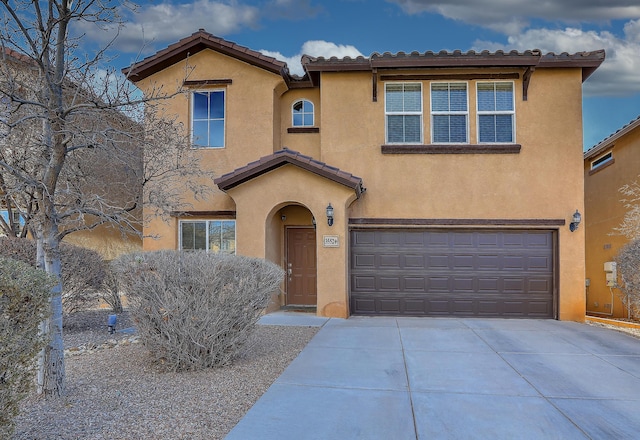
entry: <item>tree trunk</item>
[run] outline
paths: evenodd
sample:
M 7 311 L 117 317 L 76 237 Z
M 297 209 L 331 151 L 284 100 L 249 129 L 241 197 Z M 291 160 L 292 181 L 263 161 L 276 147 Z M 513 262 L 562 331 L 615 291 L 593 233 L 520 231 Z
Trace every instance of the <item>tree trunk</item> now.
M 44 237 L 40 239 L 43 244 L 44 263 L 46 272 L 56 276 L 59 282 L 52 288 L 50 301 L 51 317 L 41 324 L 41 331 L 48 336 L 49 342 L 41 354 L 38 363 L 38 392 L 43 394 L 47 397 L 59 397 L 63 395 L 65 390 L 65 373 L 63 336 L 62 289 L 61 264 L 60 251 L 56 228 L 54 227 L 45 233 Z

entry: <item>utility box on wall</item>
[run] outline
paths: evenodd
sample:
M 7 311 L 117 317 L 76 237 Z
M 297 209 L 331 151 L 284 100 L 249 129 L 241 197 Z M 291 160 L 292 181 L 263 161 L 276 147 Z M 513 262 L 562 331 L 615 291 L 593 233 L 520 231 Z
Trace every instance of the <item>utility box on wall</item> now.
M 606 279 L 606 285 L 609 287 L 617 287 L 617 266 L 616 262 L 604 262 L 604 268 Z

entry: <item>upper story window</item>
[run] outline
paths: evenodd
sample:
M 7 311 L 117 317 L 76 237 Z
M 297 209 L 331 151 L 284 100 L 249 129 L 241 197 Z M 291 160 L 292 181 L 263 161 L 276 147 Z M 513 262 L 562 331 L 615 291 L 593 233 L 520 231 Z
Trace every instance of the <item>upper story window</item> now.
M 477 114 L 478 122 L 477 126 L 479 143 L 514 143 L 514 123 L 515 115 L 514 92 L 514 87 L 512 82 L 488 82 L 488 83 L 477 83 Z
M 192 93 L 192 117 L 191 124 L 193 145 L 198 146 L 216 148 L 223 148 L 225 145 L 225 90 L 212 90 L 210 91 L 198 91 Z
M 591 170 L 601 167 L 613 161 L 613 156 L 611 151 L 601 156 L 600 156 L 592 161 L 591 164 Z
M 314 107 L 313 103 L 307 100 L 301 100 L 294 103 L 292 109 L 292 122 L 294 127 L 310 127 L 314 126 Z
M 385 85 L 386 143 L 422 143 L 422 128 L 423 124 L 422 119 L 422 87 L 420 83 L 394 83 Z
M 467 83 L 431 83 L 431 95 L 432 143 L 468 143 L 468 108 Z
M 213 252 L 221 252 L 235 254 L 236 235 L 235 226 L 235 220 L 204 220 L 200 221 L 180 221 L 180 241 L 179 245 L 181 250 L 205 250 Z

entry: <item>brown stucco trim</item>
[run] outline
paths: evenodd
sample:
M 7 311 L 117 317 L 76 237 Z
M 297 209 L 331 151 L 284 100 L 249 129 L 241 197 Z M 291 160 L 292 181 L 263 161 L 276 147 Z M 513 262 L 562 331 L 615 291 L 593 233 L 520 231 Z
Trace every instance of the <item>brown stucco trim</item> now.
M 563 219 L 429 219 L 411 218 L 407 219 L 395 218 L 349 218 L 349 225 L 364 225 L 415 226 L 547 226 L 564 226 L 567 222 Z
M 458 74 L 453 73 L 449 74 L 412 74 L 384 75 L 380 75 L 380 81 L 433 81 L 448 80 L 452 81 L 459 80 L 485 80 L 508 79 L 520 79 L 520 73 L 470 73 Z
M 154 74 L 205 49 L 210 49 L 223 54 L 276 74 L 288 77 L 288 69 L 286 63 L 264 55 L 258 52 L 214 36 L 202 29 L 151 56 L 121 70 L 131 82 L 137 82 Z
M 286 148 L 275 152 L 271 155 L 262 157 L 257 161 L 253 162 L 215 179 L 214 182 L 221 190 L 226 191 L 232 188 L 282 166 L 289 164 L 299 167 L 320 176 L 350 188 L 354 190 L 358 199 L 365 190 L 361 178 L 348 173 L 295 151 Z
M 395 145 L 382 145 L 381 150 L 382 154 L 519 154 L 521 149 L 521 144 L 457 144 L 453 145 L 445 144 L 439 144 Z
M 287 132 L 292 134 L 303 133 L 319 133 L 320 130 L 319 127 L 288 127 Z
M 209 80 L 186 80 L 183 82 L 183 86 L 190 87 L 208 86 L 213 85 L 232 85 L 232 79 L 211 79 Z
M 171 211 L 169 216 L 178 218 L 191 217 L 208 217 L 229 218 L 236 219 L 236 211 L 231 211 L 219 210 L 217 211 Z

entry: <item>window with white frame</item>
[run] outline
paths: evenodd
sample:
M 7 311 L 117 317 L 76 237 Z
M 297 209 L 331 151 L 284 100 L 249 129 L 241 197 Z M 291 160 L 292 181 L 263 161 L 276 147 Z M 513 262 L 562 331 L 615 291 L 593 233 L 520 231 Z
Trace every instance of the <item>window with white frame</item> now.
M 467 94 L 467 83 L 431 83 L 431 138 L 433 143 L 442 144 L 450 144 L 465 143 L 469 142 L 469 108 Z
M 191 124 L 193 145 L 198 146 L 216 148 L 223 148 L 225 144 L 225 90 L 212 90 L 208 91 L 194 91 L 192 94 Z
M 310 127 L 314 126 L 314 107 L 313 103 L 307 100 L 301 100 L 294 103 L 292 107 L 292 123 L 294 127 Z
M 235 220 L 197 220 L 193 221 L 180 221 L 180 229 L 179 233 L 181 250 L 205 250 L 213 252 L 222 252 L 231 254 L 235 254 L 236 241 Z
M 422 92 L 422 85 L 419 83 L 387 83 L 385 87 L 386 142 L 389 143 L 403 143 L 407 144 L 423 142 L 422 129 L 423 125 Z
M 479 143 L 514 143 L 514 137 L 515 125 L 514 86 L 512 82 L 485 82 L 477 84 L 477 115 L 478 121 L 477 126 Z

